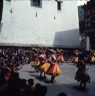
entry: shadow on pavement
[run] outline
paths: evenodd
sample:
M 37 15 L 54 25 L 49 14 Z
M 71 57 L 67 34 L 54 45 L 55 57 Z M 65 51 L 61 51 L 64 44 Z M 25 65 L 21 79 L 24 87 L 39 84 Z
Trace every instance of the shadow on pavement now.
M 35 73 L 35 71 L 22 71 L 24 72 L 31 73 Z
M 87 92 L 88 90 L 89 89 L 78 86 L 72 86 L 73 89 L 80 91 Z
M 87 89 L 80 88 L 80 87 L 74 84 L 49 84 L 47 85 L 48 87 L 48 92 L 46 96 L 56 96 L 59 94 L 57 93 L 64 92 L 68 95 L 66 96 L 95 96 L 95 94 L 91 91 L 93 90 L 90 90 L 87 86 Z
M 50 78 L 42 76 L 41 76 L 38 74 L 31 74 L 29 75 L 35 77 L 35 79 L 36 79 L 43 82 L 47 84 L 57 84 L 56 80 L 53 81 L 55 82 L 50 82 Z
M 39 77 L 39 75 L 37 74 L 28 74 L 31 76 L 35 77 L 35 79 Z

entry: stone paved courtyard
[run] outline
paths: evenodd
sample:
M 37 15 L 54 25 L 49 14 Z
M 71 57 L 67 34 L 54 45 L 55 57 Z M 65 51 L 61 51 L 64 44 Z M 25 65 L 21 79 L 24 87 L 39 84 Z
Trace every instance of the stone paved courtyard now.
M 39 75 L 39 73 L 35 73 L 32 71 L 34 71 L 33 67 L 32 69 L 30 64 L 28 65 L 23 65 L 23 67 L 20 71 L 19 69 L 20 76 L 21 78 L 30 79 L 28 78 L 33 78 L 36 84 L 37 83 L 41 83 L 43 85 L 47 85 L 48 89 L 47 95 L 45 96 L 57 96 L 58 93 L 62 91 L 66 92 L 68 96 L 95 96 L 95 65 L 89 65 L 87 66 L 91 79 L 91 83 L 88 83 L 87 86 L 87 90 L 84 91 L 84 90 L 79 89 L 78 84 L 78 82 L 74 80 L 74 76 L 77 69 L 73 64 L 69 63 L 65 63 L 61 65 L 60 66 L 62 70 L 62 74 L 59 76 L 54 79 L 56 79 L 56 83 L 54 84 L 45 82 L 44 80 L 40 80 L 37 78 Z M 47 80 L 51 79 L 50 78 L 49 74 L 48 76 L 47 74 Z

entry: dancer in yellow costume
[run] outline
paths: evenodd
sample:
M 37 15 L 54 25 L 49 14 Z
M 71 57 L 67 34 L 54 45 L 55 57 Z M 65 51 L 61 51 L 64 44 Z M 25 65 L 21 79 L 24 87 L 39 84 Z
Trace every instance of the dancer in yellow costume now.
M 64 57 L 61 52 L 60 54 L 58 54 L 57 60 L 59 64 L 64 62 Z
M 61 73 L 61 69 L 57 63 L 56 64 L 57 61 L 53 58 L 52 57 L 51 65 L 49 71 L 49 72 L 51 76 L 51 78 L 52 79 L 49 81 L 53 83 L 56 76 L 59 76 Z
M 35 72 L 39 71 L 38 70 L 38 67 L 40 63 L 39 58 L 37 57 L 35 57 L 34 61 L 31 66 L 35 68 Z
M 59 76 L 61 74 L 61 70 L 58 64 L 56 63 L 54 63 L 50 70 L 51 78 L 51 82 L 53 83 L 56 76 Z
M 46 62 L 48 61 L 46 59 L 45 61 L 40 67 L 40 73 L 41 71 L 40 75 L 42 78 L 42 73 L 44 73 L 44 78 L 46 78 L 45 74 L 49 73 L 48 72 L 49 67 L 50 69 L 50 63 Z

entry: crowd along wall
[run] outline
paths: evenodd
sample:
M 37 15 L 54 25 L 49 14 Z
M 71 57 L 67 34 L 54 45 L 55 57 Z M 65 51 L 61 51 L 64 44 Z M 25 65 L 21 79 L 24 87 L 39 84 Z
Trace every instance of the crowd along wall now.
M 0 36 L 0 44 L 12 45 L 16 45 L 35 46 L 40 46 L 55 47 L 59 47 L 74 48 L 78 48 L 80 44 L 79 39 L 79 26 L 78 15 L 77 0 L 41 0 L 41 7 L 33 6 L 31 0 L 12 0 L 11 2 L 7 1 L 4 1 L 3 14 L 3 18 L 2 23 L 3 25 L 1 29 Z M 58 2 L 62 2 L 59 4 L 58 6 Z M 61 7 L 60 5 L 61 3 Z M 59 10 L 58 8 L 59 6 Z

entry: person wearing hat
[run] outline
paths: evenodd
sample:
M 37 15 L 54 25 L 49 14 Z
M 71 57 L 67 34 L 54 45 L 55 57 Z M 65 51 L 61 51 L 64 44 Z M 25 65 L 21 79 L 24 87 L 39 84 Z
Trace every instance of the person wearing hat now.
M 35 71 L 34 69 L 34 72 L 38 72 L 37 66 L 38 67 L 40 63 L 39 58 L 37 54 L 35 54 L 34 58 L 34 62 L 30 65 L 33 67 L 34 67 Z
M 44 54 L 41 54 L 39 57 L 40 65 L 39 63 L 38 69 L 40 72 L 40 77 L 42 77 L 42 72 L 43 74 L 44 69 L 42 68 L 46 67 L 44 65 L 46 61 L 46 58 Z M 45 78 L 45 73 L 44 76 Z M 43 66 L 44 66 L 44 67 L 43 67 Z
M 57 58 L 58 64 L 62 64 L 64 61 L 64 57 L 62 53 L 58 53 L 57 56 Z
M 45 74 L 48 74 L 48 71 L 50 67 L 50 62 L 49 64 L 48 60 L 44 60 L 43 64 L 40 66 L 41 75 L 40 73 L 41 77 L 43 72 L 44 73 L 44 78 L 46 78 L 46 75 Z
M 52 58 L 51 68 L 50 68 L 49 72 L 51 76 L 51 78 L 50 82 L 53 83 L 54 83 L 54 81 L 55 77 L 61 74 L 61 69 L 57 63 L 56 64 L 56 59 Z

